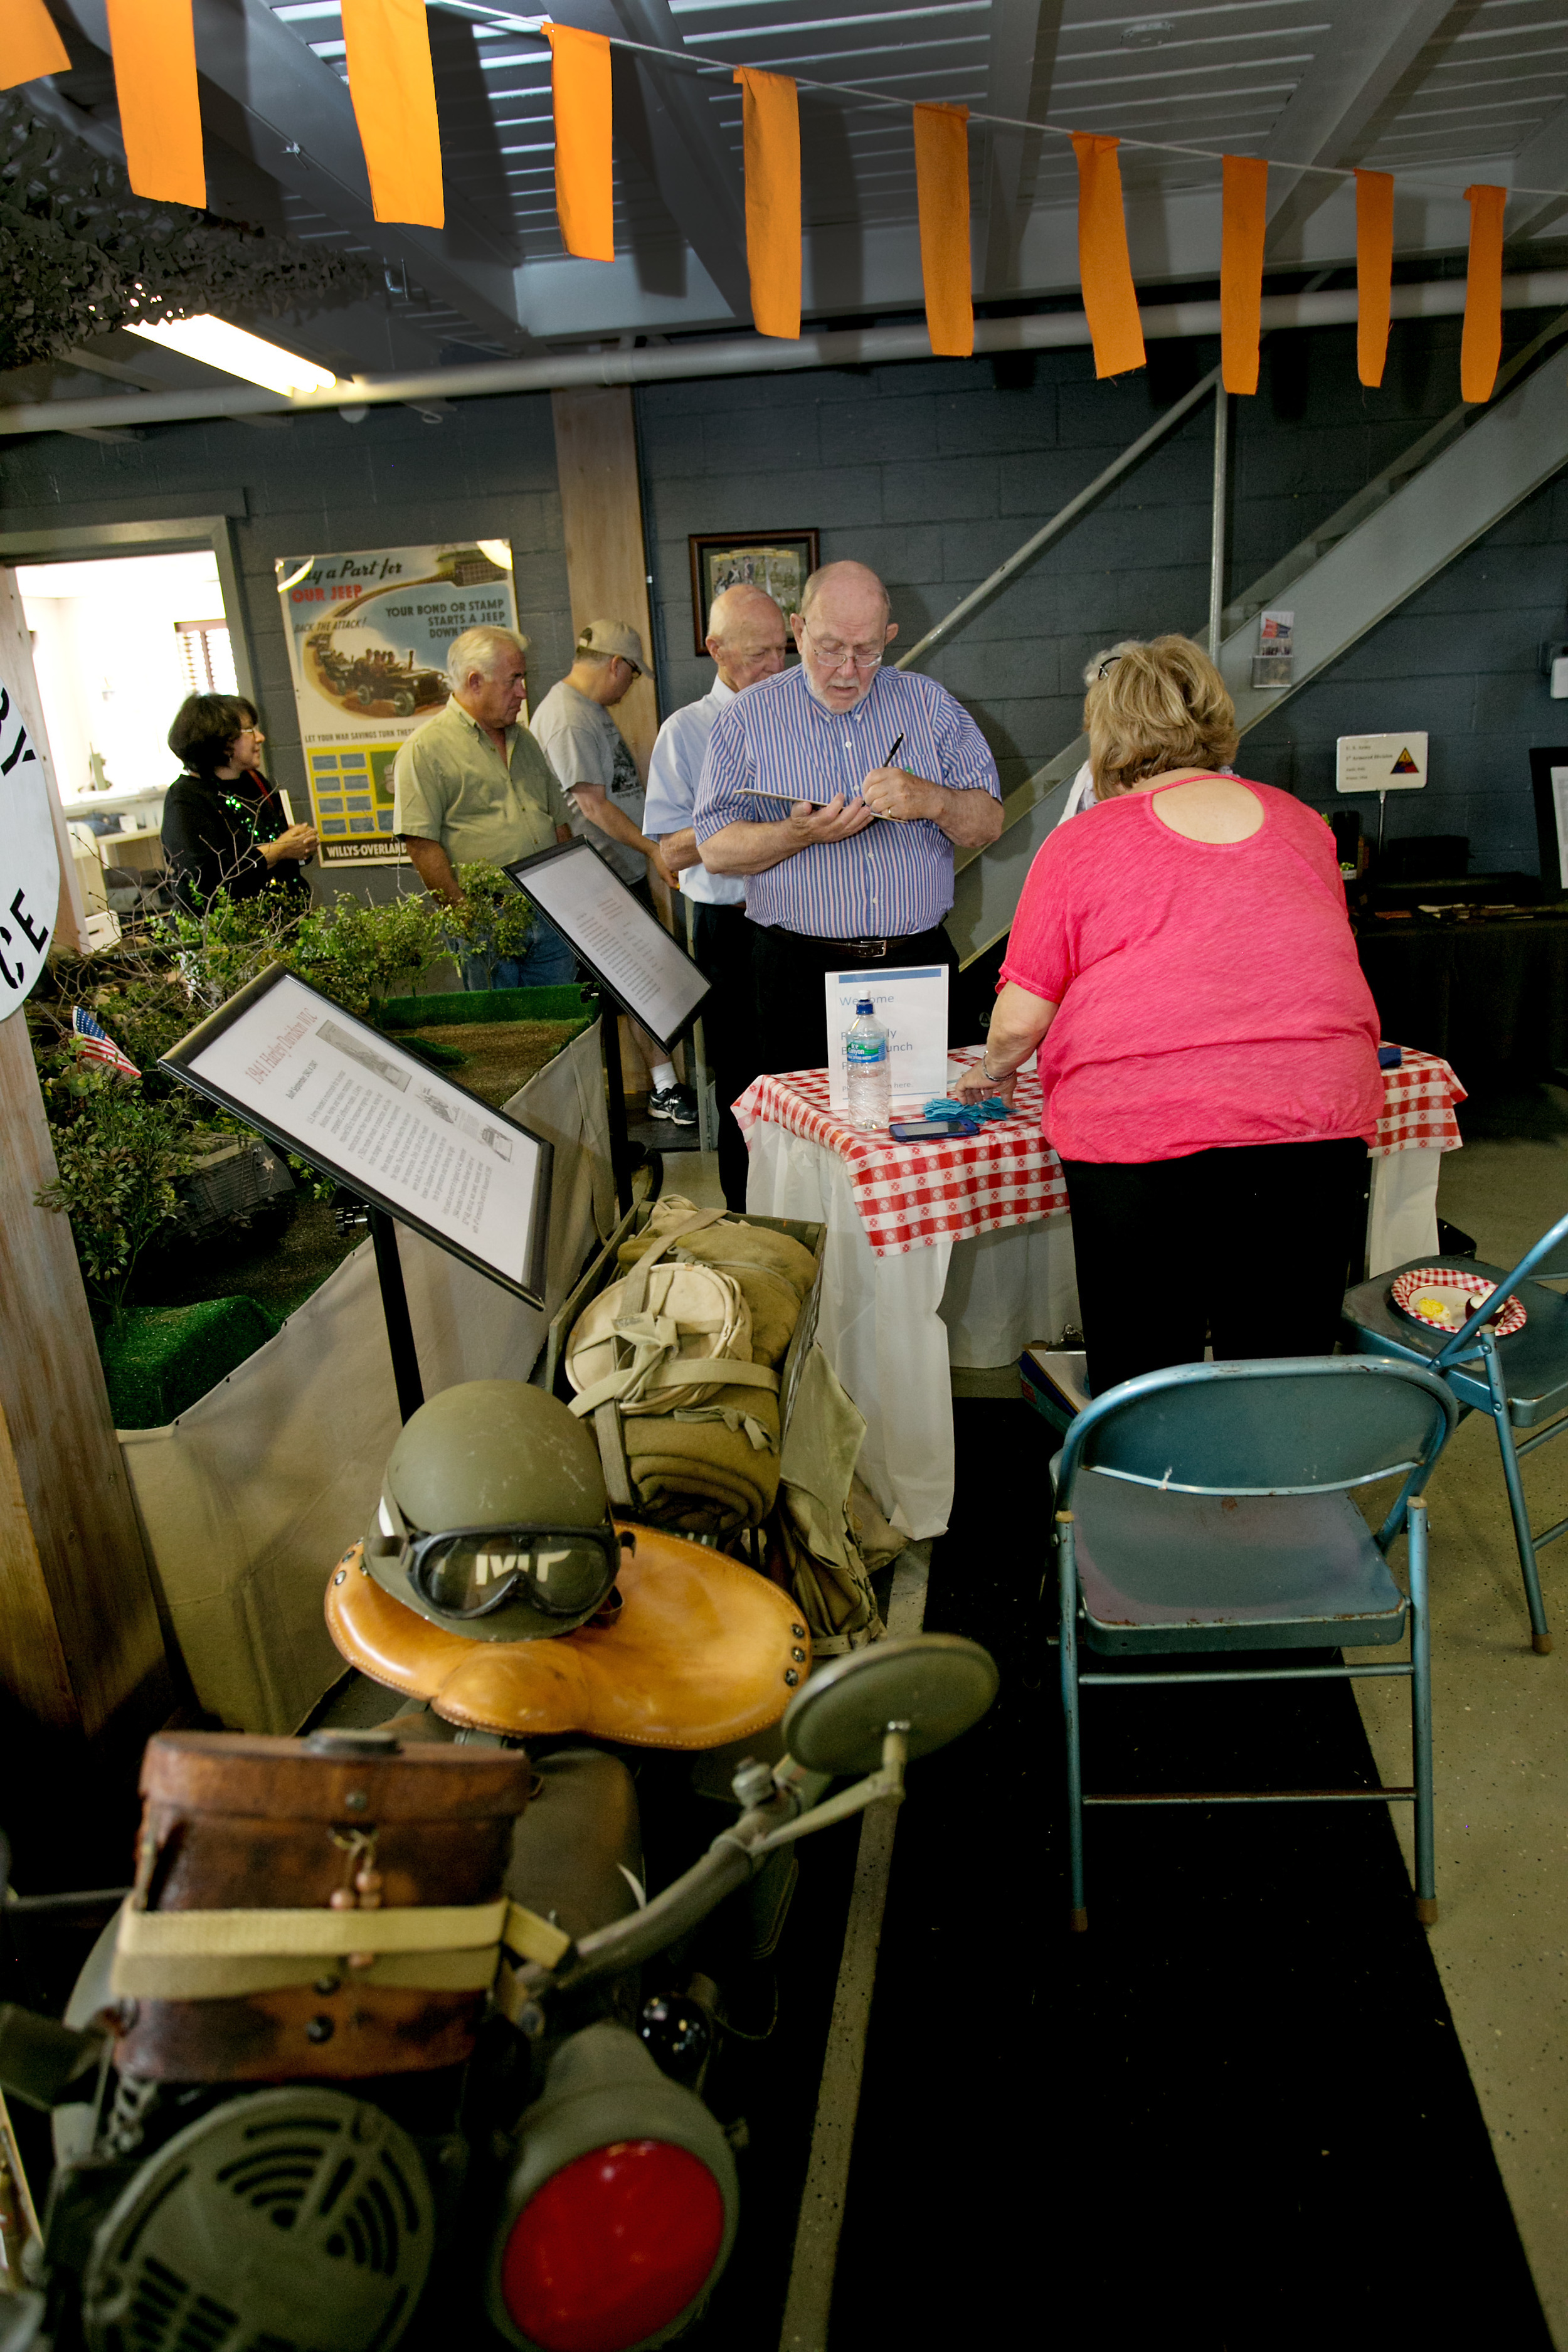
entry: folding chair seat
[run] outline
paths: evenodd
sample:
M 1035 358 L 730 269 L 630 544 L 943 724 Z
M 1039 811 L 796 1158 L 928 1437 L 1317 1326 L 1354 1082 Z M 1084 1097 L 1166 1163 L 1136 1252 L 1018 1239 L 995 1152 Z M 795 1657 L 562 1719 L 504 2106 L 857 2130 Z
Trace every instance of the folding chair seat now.
M 1425 1483 L 1459 1413 L 1451 1391 L 1430 1370 L 1400 1362 L 1346 1357 L 1180 1366 L 1121 1384 L 1076 1416 L 1058 1460 L 1057 1527 L 1074 1928 L 1086 1927 L 1081 1815 L 1084 1805 L 1261 1801 L 1413 1801 L 1415 1810 L 1416 1914 L 1426 1924 L 1436 1919 Z M 1410 1786 L 1352 1790 L 1084 1792 L 1080 1759 L 1080 1692 L 1089 1686 L 1115 1687 L 1129 1706 L 1142 1685 L 1362 1678 L 1400 1676 L 1411 1682 L 1414 1776 Z M 1409 1632 L 1409 1658 L 1352 1665 L 1226 1665 L 1219 1653 L 1394 1647 Z M 1160 1674 L 1084 1671 L 1082 1652 L 1114 1657 L 1200 1654 L 1200 1664 Z M 1347 1490 L 1397 1475 L 1402 1487 L 1375 1537 Z M 1395 1584 L 1385 1554 L 1400 1531 L 1408 1531 L 1409 1597 Z
M 1568 1430 L 1568 1299 L 1544 1286 L 1545 1280 L 1568 1274 L 1568 1217 L 1550 1228 L 1511 1272 L 1472 1259 L 1436 1256 L 1415 1260 L 1350 1290 L 1342 1310 L 1362 1355 L 1428 1365 L 1448 1384 L 1464 1417 L 1473 1411 L 1487 1412 L 1494 1423 L 1536 1653 L 1549 1653 L 1552 1645 L 1539 1579 L 1538 1552 L 1568 1530 L 1567 1517 L 1538 1535 L 1531 1532 L 1520 1465 L 1522 1457 Z M 1449 1267 L 1496 1284 L 1500 1295 L 1489 1299 L 1485 1310 L 1451 1336 L 1413 1322 L 1391 1305 L 1390 1289 L 1399 1274 L 1426 1267 Z M 1485 1324 L 1515 1294 L 1527 1311 L 1524 1328 L 1500 1340 Z

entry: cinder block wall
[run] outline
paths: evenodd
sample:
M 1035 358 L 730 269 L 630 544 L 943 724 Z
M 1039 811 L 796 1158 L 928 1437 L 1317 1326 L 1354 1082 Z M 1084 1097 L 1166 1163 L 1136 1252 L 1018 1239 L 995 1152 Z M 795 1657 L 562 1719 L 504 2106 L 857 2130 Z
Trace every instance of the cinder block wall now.
M 1218 361 L 1214 343 L 1152 344 L 1145 373 L 1099 384 L 1087 351 L 647 387 L 639 395 L 669 682 L 676 700 L 701 691 L 711 669 L 694 656 L 687 534 L 818 526 L 824 559 L 857 555 L 882 570 L 905 645 L 922 634 Z M 1527 755 L 1531 745 L 1568 740 L 1568 709 L 1551 702 L 1538 664 L 1540 643 L 1568 633 L 1568 477 L 1544 488 L 1246 740 L 1238 765 L 1326 810 L 1333 805 L 1334 740 L 1340 733 L 1426 727 L 1433 737 L 1431 788 L 1389 803 L 1388 833 L 1464 832 L 1479 867 L 1536 869 L 1537 850 Z M 1084 663 L 1116 637 L 1203 626 L 1207 615 L 1213 411 L 1209 403 L 932 657 L 928 667 L 970 707 L 991 740 L 1005 785 L 1020 780 L 1079 732 Z M 1458 320 L 1396 324 L 1384 386 L 1367 393 L 1356 382 L 1353 329 L 1281 334 L 1264 342 L 1258 395 L 1234 401 L 1227 596 L 1259 576 L 1458 401 Z M 1505 320 L 1505 352 L 1530 340 L 1543 320 L 1517 312 Z
M 711 667 L 694 653 L 688 534 L 818 527 L 825 558 L 856 554 L 883 572 L 905 644 L 923 633 L 1216 361 L 1210 343 L 1152 344 L 1145 373 L 1101 385 L 1086 352 L 654 385 L 637 394 L 666 708 L 705 691 Z M 482 535 L 511 538 L 536 698 L 568 666 L 571 633 L 549 398 L 530 395 L 458 403 L 432 427 L 405 409 L 374 410 L 355 427 L 328 414 L 275 432 L 221 423 L 154 428 L 137 443 L 107 445 L 51 436 L 0 444 L 0 529 L 234 511 L 248 631 L 279 781 L 297 789 L 303 780 L 272 566 L 277 556 Z M 1333 739 L 1342 732 L 1423 725 L 1432 733 L 1432 789 L 1390 803 L 1389 832 L 1466 832 L 1479 866 L 1535 868 L 1528 747 L 1568 739 L 1568 711 L 1550 701 L 1537 662 L 1542 641 L 1568 635 L 1568 478 L 1548 486 L 1246 741 L 1242 767 L 1325 808 L 1332 804 Z M 962 632 L 930 666 L 975 712 L 1011 784 L 1077 733 L 1084 661 L 1117 636 L 1200 626 L 1206 616 L 1212 412 L 1208 404 Z M 1321 520 L 1458 400 L 1458 320 L 1396 325 L 1384 386 L 1367 394 L 1356 383 L 1352 330 L 1289 333 L 1266 341 L 1258 396 L 1235 403 L 1229 591 L 1236 593 Z M 1505 320 L 1505 348 L 1517 348 L 1542 321 L 1518 312 Z

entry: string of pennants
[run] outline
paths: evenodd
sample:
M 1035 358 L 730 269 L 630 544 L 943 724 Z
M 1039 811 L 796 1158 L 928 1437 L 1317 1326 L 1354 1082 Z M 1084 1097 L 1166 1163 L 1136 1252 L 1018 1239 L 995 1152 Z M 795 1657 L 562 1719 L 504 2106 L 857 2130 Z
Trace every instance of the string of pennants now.
M 445 218 L 439 131 L 425 0 L 341 0 L 348 78 L 377 221 L 441 228 Z M 115 79 L 132 188 L 141 196 L 204 208 L 206 196 L 191 0 L 106 0 Z M 788 76 L 742 67 L 732 74 L 742 93 L 746 234 L 753 320 L 759 334 L 795 341 L 801 331 L 802 225 L 798 87 Z M 557 214 L 566 251 L 578 258 L 614 261 L 611 47 L 607 37 L 545 20 L 540 34 L 551 46 Z M 916 102 L 911 107 L 925 312 L 933 354 L 967 357 L 973 350 L 966 107 Z M 1145 352 L 1128 249 L 1117 137 L 1070 133 L 1079 172 L 1079 266 L 1098 377 L 1110 377 L 1144 365 Z M 1220 286 L 1222 380 L 1230 394 L 1257 392 L 1268 163 L 1259 158 L 1223 156 Z M 1471 218 L 1460 371 L 1463 400 L 1481 404 L 1490 397 L 1500 356 L 1504 186 L 1480 184 L 1465 189 Z M 1359 382 L 1372 388 L 1382 383 L 1391 316 L 1394 175 L 1355 170 Z M 42 0 L 8 0 L 0 89 L 70 68 L 70 60 Z

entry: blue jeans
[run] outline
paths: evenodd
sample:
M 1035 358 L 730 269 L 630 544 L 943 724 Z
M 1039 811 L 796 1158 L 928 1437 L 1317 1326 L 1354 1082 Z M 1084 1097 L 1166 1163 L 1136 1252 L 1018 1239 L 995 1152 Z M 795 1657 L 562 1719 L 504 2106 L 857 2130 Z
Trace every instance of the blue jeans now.
M 492 966 L 480 958 L 465 958 L 463 963 L 465 989 L 474 991 L 545 987 L 572 984 L 577 973 L 576 957 L 571 946 L 545 919 L 538 915 L 535 932 L 524 957 L 500 961 Z

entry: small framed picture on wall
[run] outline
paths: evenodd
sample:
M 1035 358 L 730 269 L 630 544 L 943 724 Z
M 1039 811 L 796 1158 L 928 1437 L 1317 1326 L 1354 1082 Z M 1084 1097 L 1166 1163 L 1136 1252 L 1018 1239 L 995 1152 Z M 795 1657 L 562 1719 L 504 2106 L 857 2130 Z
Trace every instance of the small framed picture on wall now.
M 759 587 L 776 600 L 787 619 L 797 612 L 806 579 L 819 563 L 817 530 L 793 531 L 694 535 L 689 537 L 695 647 L 700 655 L 705 650 L 709 616 L 714 599 L 728 587 L 742 584 Z

